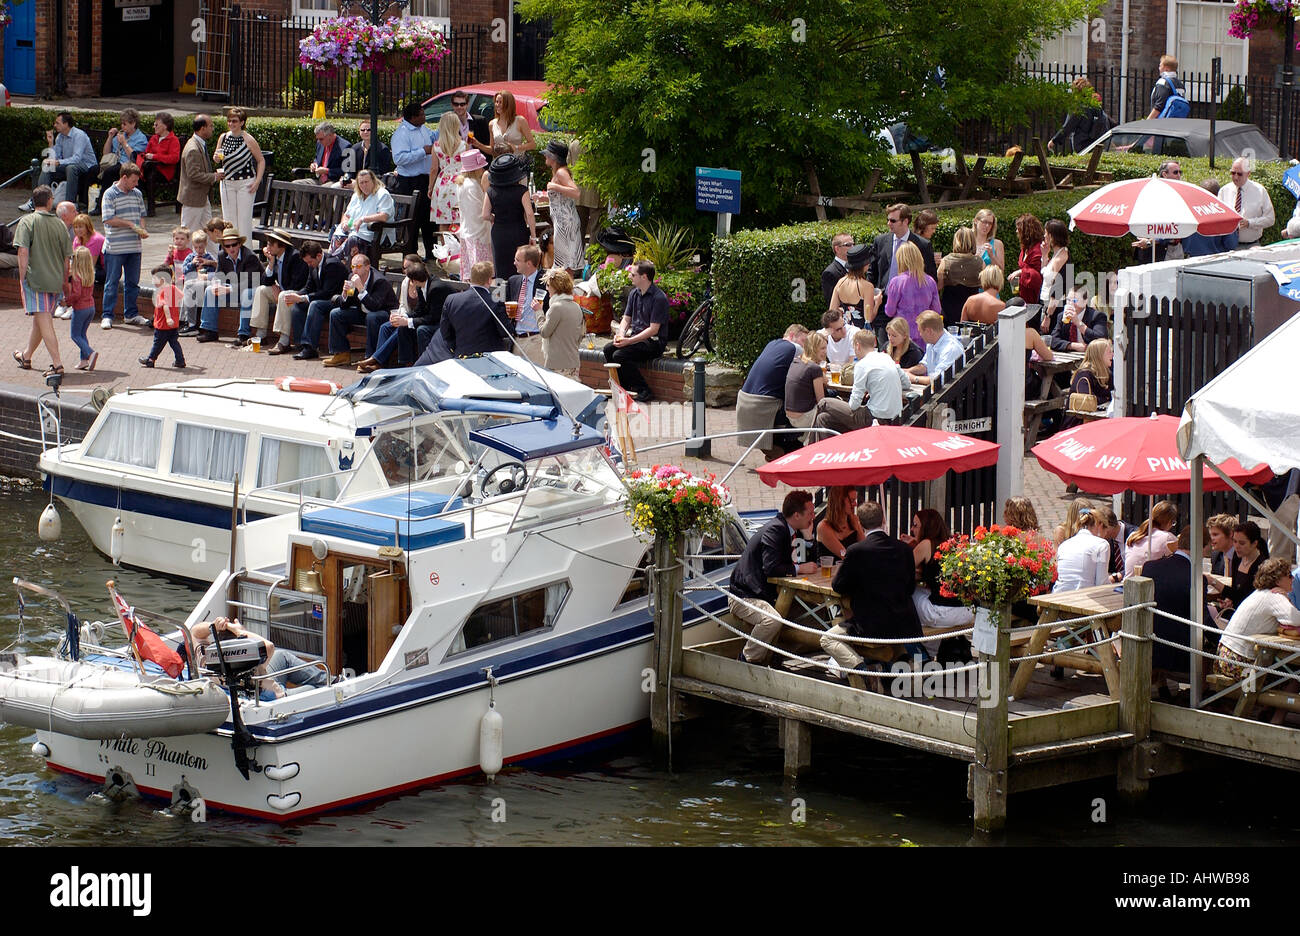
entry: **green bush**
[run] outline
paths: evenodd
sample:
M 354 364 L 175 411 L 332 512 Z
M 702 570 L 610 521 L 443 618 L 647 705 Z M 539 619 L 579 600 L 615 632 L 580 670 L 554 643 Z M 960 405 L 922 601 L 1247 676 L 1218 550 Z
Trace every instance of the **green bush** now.
M 1250 110 L 1247 104 L 1243 87 L 1235 84 L 1229 91 L 1219 108 L 1216 119 L 1240 122 L 1251 122 Z
M 789 225 L 767 230 L 741 230 L 724 239 L 714 239 L 712 269 L 719 354 L 724 360 L 748 368 L 767 342 L 781 335 L 792 321 L 819 327 L 823 309 L 819 276 L 832 256 L 829 244 L 834 231 L 850 232 L 859 244 L 886 231 L 883 209 L 836 220 Z M 1031 213 L 1043 221 L 1053 218 L 1069 221 L 1067 211 L 1091 190 L 1047 192 L 949 209 L 939 206 L 940 221 L 933 242 L 936 249 L 948 253 L 956 228 L 969 224 L 980 207 L 990 207 L 999 219 L 997 235 L 1004 242 L 1008 271 L 1015 269 L 1020 248 L 1013 222 L 1020 214 Z M 1096 281 L 1132 263 L 1130 238 L 1105 238 L 1073 231 L 1069 246 L 1074 275 L 1091 274 Z M 1264 242 L 1277 240 L 1295 202 L 1280 184 L 1286 164 L 1272 163 L 1258 165 L 1252 177 L 1267 189 L 1280 223 L 1265 231 Z M 1117 180 L 1154 175 L 1161 157 L 1104 156 L 1100 168 L 1114 173 Z M 1229 163 L 1221 159 L 1211 171 L 1207 159 L 1182 159 L 1183 177 L 1193 182 L 1212 176 L 1224 181 L 1228 178 Z M 895 159 L 893 183 L 882 177 L 880 188 L 895 188 L 905 169 L 910 174 L 910 158 Z M 1000 158 L 987 160 L 986 169 L 989 175 L 1005 177 L 1008 160 Z M 941 172 L 941 158 L 923 157 L 927 171 Z M 1053 165 L 1073 162 L 1053 159 Z M 1073 161 L 1083 167 L 1087 159 Z

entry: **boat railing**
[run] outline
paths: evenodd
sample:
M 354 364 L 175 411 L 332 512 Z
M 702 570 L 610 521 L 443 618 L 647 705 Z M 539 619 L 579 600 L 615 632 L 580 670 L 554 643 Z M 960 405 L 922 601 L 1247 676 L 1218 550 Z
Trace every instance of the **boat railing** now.
M 352 467 L 347 469 L 337 469 L 327 473 L 279 482 L 250 489 L 242 495 L 240 510 L 240 522 L 247 524 L 247 512 L 249 499 L 257 495 L 265 495 L 271 493 L 293 494 L 287 489 L 295 487 L 300 512 L 304 501 L 303 487 L 308 484 L 352 475 L 356 469 Z

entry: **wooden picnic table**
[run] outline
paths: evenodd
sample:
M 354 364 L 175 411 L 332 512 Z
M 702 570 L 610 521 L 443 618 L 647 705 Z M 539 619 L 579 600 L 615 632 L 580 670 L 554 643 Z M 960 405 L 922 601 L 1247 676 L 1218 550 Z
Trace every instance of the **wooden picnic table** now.
M 1239 697 L 1232 715 L 1239 717 L 1249 717 L 1257 705 L 1300 713 L 1300 696 L 1281 687 L 1291 680 L 1266 673 L 1256 674 L 1248 669 L 1243 678 L 1235 681 L 1212 673 L 1206 677 L 1207 684 L 1220 691 L 1207 702 L 1224 695 L 1234 694 Z M 1295 680 L 1300 681 L 1300 638 L 1278 634 L 1268 635 L 1253 635 L 1251 639 L 1255 642 L 1255 665 L 1293 675 Z
M 1024 423 L 1025 441 L 1025 453 L 1029 453 L 1036 441 L 1043 416 L 1048 412 L 1058 409 L 1064 409 L 1068 401 L 1067 391 L 1056 384 L 1055 378 L 1058 374 L 1073 371 L 1082 361 L 1084 356 L 1081 352 L 1056 351 L 1051 362 L 1034 358 L 1029 364 L 1041 377 L 1038 399 L 1026 401 Z
M 1058 642 L 1088 643 L 1105 638 L 1119 629 L 1124 601 L 1122 585 L 1106 584 L 1067 592 L 1051 593 L 1030 598 L 1029 603 L 1039 609 L 1039 626 L 1032 632 L 1023 655 L 1032 657 L 1042 653 L 1049 638 L 1054 636 Z M 1114 698 L 1119 698 L 1119 672 L 1113 646 L 1110 642 L 1084 650 L 1070 651 L 1067 643 L 1062 652 L 1043 662 L 1104 675 L 1109 693 Z M 1023 660 L 1017 666 L 1010 687 L 1011 698 L 1017 698 L 1024 694 L 1039 660 Z M 1079 624 L 1059 624 L 1062 620 L 1089 616 L 1108 612 L 1114 616 Z

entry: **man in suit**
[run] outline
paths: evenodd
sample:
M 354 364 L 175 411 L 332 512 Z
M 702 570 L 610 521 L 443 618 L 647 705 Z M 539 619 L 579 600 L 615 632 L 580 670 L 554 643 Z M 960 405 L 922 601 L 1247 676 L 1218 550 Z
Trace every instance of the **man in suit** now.
M 853 612 L 849 620 L 832 628 L 820 641 L 822 648 L 835 659 L 842 669 L 862 672 L 863 658 L 852 645 L 834 638 L 846 634 L 861 638 L 921 638 L 921 627 L 912 598 L 916 580 L 914 556 L 910 547 L 883 531 L 884 512 L 880 502 L 868 501 L 858 508 L 857 515 L 865 534 L 862 540 L 850 546 L 832 582 L 832 589 L 849 599 Z M 896 655 L 898 645 L 886 646 L 880 656 L 889 659 Z M 863 688 L 860 676 L 850 676 L 850 684 Z
M 315 129 L 316 146 L 314 159 L 308 169 L 318 183 L 323 185 L 337 182 L 343 175 L 345 154 L 352 147 L 346 140 L 338 136 L 333 125 L 328 122 L 320 122 Z
M 810 538 L 815 512 L 812 495 L 808 491 L 796 490 L 787 494 L 782 504 L 781 515 L 771 520 L 749 540 L 731 575 L 728 602 L 731 613 L 751 627 L 750 637 L 742 650 L 742 658 L 751 663 L 766 665 L 772 660 L 772 652 L 755 641 L 773 645 L 783 626 L 773 605 L 777 594 L 776 586 L 769 581 L 770 577 L 811 574 L 817 567 L 816 562 L 805 562 L 796 566 L 793 556 L 795 536 Z
M 821 275 L 821 284 L 825 307 L 829 308 L 835 287 L 839 281 L 847 272 L 846 260 L 849 249 L 855 245 L 853 235 L 845 232 L 837 232 L 832 239 L 833 257 L 830 263 Z
M 344 178 L 341 184 L 350 185 L 350 179 L 354 177 L 358 171 L 364 168 L 370 169 L 380 178 L 393 170 L 394 166 L 391 153 L 387 145 L 378 140 L 372 140 L 369 119 L 362 119 L 359 130 L 360 142 L 354 144 L 344 158 Z
M 278 307 L 279 295 L 284 291 L 295 292 L 304 288 L 308 280 L 309 270 L 287 233 L 278 228 L 267 234 L 264 250 L 267 260 L 261 283 L 254 293 L 250 325 L 262 339 L 267 339 L 270 323 L 270 310 Z
M 462 291 L 459 285 L 443 278 L 435 271 L 420 288 L 414 302 L 409 295 L 402 295 L 403 310 L 409 319 L 414 339 L 414 347 L 403 347 L 400 360 L 404 362 L 411 361 L 419 358 L 439 331 L 446 300 Z M 416 254 L 409 254 L 404 259 L 403 266 L 408 275 L 416 266 L 425 270 L 424 261 Z
M 218 257 L 217 275 L 207 289 L 200 319 L 200 332 L 197 339 L 200 343 L 218 341 L 218 319 L 220 307 L 224 305 L 239 308 L 240 314 L 237 338 L 233 345 L 241 348 L 250 342 L 252 306 L 256 288 L 262 281 L 265 270 L 255 254 L 245 246 L 246 238 L 232 226 L 226 226 L 220 239 L 221 251 Z
M 193 231 L 203 229 L 212 216 L 209 195 L 212 186 L 224 178 L 224 170 L 213 171 L 208 149 L 214 130 L 212 119 L 208 115 L 198 114 L 193 119 L 193 134 L 186 144 L 181 155 L 177 199 L 181 208 L 181 225 Z
M 912 213 L 909 206 L 899 203 L 890 206 L 887 211 L 888 232 L 877 236 L 873 244 L 872 258 L 868 266 L 868 278 L 881 294 L 887 293 L 888 284 L 898 272 L 896 253 L 902 244 L 910 241 L 920 249 L 924 262 L 926 274 L 937 279 L 937 269 L 932 246 L 929 241 L 910 231 Z M 884 311 L 885 305 L 882 297 L 880 309 L 873 322 L 880 347 L 889 347 L 885 328 L 889 320 Z
M 1159 611 L 1188 620 L 1192 619 L 1190 594 L 1191 588 L 1192 560 L 1190 555 L 1191 527 L 1185 526 L 1179 536 L 1176 550 L 1172 555 L 1143 563 L 1142 574 L 1154 582 L 1154 600 Z M 1185 676 L 1189 673 L 1189 652 L 1154 641 L 1152 648 L 1152 669 L 1158 673 L 1155 679 L 1163 698 L 1168 695 L 1162 675 Z M 1181 622 L 1157 615 L 1153 619 L 1153 630 L 1157 637 L 1185 646 L 1191 645 L 1191 627 Z M 1203 622 L 1211 622 L 1208 605 L 1203 598 Z
M 329 316 L 329 355 L 321 360 L 325 367 L 346 366 L 350 365 L 350 348 L 347 331 L 352 325 L 366 323 L 371 316 L 377 319 L 374 329 L 376 336 L 380 324 L 388 319 L 392 311 L 397 308 L 399 300 L 386 276 L 371 267 L 368 255 L 357 251 L 351 258 L 351 277 L 344 283 L 341 293 L 333 298 Z M 371 330 L 367 328 L 366 358 L 372 358 L 375 348 L 371 341 Z
M 348 268 L 342 259 L 326 252 L 321 244 L 309 241 L 299 251 L 308 269 L 308 278 L 302 291 L 281 292 L 278 300 L 275 327 L 281 337 L 279 343 L 267 353 L 273 355 L 285 353 L 301 339 L 301 345 L 294 357 L 299 360 L 313 359 L 318 356 L 317 347 L 335 295 L 339 294 L 348 275 Z
M 514 258 L 516 274 L 509 277 L 506 285 L 505 300 L 518 302 L 518 317 L 516 321 L 516 344 L 510 349 L 538 365 L 545 362 L 539 322 L 549 308 L 550 293 L 543 284 L 539 269 L 543 257 L 540 248 L 532 244 L 527 244 L 518 248 Z
M 446 299 L 443 308 L 439 331 L 446 353 L 452 356 L 465 356 L 509 349 L 516 323 L 507 316 L 504 303 L 493 299 L 488 288 L 492 275 L 492 263 L 481 261 L 472 266 L 470 273 L 471 288 Z M 439 342 L 435 338 L 417 362 L 417 367 L 443 359 L 434 357 Z

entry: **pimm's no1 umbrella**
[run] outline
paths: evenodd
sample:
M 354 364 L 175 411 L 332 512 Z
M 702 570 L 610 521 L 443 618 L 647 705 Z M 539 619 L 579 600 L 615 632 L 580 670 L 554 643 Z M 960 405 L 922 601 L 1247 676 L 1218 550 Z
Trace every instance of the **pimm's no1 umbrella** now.
M 868 427 L 825 439 L 775 460 L 758 469 L 759 476 L 767 485 L 775 487 L 780 481 L 793 486 L 876 485 L 894 476 L 904 482 L 928 481 L 940 477 L 949 470 L 964 471 L 993 465 L 997 462 L 999 445 L 967 436 L 928 428 L 883 425 Z
M 1114 494 L 1128 490 L 1147 495 L 1182 493 L 1190 491 L 1191 475 L 1189 464 L 1180 457 L 1176 441 L 1179 418 L 1171 415 L 1154 414 L 1149 417 L 1123 417 L 1097 420 L 1056 434 L 1035 446 L 1032 451 L 1042 467 L 1089 494 Z M 1218 466 L 1238 484 L 1261 483 L 1273 476 L 1266 465 L 1245 469 L 1233 458 Z M 1225 491 L 1229 487 L 1215 472 L 1207 470 L 1203 476 L 1204 491 Z
M 1199 186 L 1177 180 L 1152 177 L 1111 183 L 1090 194 L 1070 209 L 1071 226 L 1090 234 L 1113 237 L 1129 234 L 1153 241 L 1153 262 L 1155 253 L 1154 241 L 1160 239 L 1178 239 L 1197 233 L 1208 236 L 1226 235 L 1237 229 L 1242 218 L 1235 210 Z

